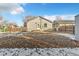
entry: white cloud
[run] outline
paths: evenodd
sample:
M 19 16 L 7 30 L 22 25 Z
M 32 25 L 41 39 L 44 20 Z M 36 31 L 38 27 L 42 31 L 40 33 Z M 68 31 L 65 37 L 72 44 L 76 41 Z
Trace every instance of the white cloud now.
M 19 4 L 13 3 L 1 3 L 0 6 L 0 12 L 10 12 L 12 14 L 18 14 L 24 12 L 24 10 Z
M 18 14 L 24 12 L 24 9 L 21 7 L 20 7 L 13 9 L 11 12 L 11 14 L 16 15 L 14 14 Z
M 56 20 L 55 19 L 55 16 L 48 16 L 47 15 L 43 16 L 43 17 L 52 21 Z
M 75 19 L 74 15 L 54 15 L 48 16 L 50 15 L 44 15 L 43 17 L 52 21 L 56 20 L 56 17 L 59 17 L 63 20 L 74 20 Z

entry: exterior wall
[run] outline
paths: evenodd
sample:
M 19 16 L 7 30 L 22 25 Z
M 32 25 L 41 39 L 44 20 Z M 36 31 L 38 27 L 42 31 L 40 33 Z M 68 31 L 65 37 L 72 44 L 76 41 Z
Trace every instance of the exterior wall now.
M 27 31 L 30 31 L 38 29 L 37 28 L 36 23 L 40 24 L 40 22 L 39 18 L 36 18 L 36 19 L 28 21 L 27 24 Z
M 28 21 L 27 24 L 27 31 L 37 30 L 42 29 L 40 30 L 45 30 L 52 29 L 52 23 L 49 22 L 45 20 L 40 18 L 41 17 L 38 17 L 33 20 Z M 45 23 L 47 23 L 47 27 L 45 29 L 44 24 Z
M 41 19 L 42 24 L 41 28 L 42 26 L 42 30 L 54 29 L 52 27 L 52 23 L 49 22 L 45 20 Z M 45 22 L 47 25 L 47 27 L 44 27 Z
M 75 16 L 75 21 L 76 25 L 75 26 L 75 36 L 76 40 L 79 40 L 79 15 L 77 16 Z
M 9 25 L 11 26 L 8 26 L 8 32 L 20 32 L 22 30 L 20 28 L 13 25 Z
M 68 25 L 64 24 L 66 25 L 62 26 L 59 27 L 59 31 L 69 33 L 74 34 L 75 25 Z
M 73 23 L 72 21 L 70 22 L 66 21 L 68 22 L 63 21 L 65 22 L 59 21 L 61 22 L 55 21 L 54 24 L 54 30 L 56 31 L 69 33 L 74 34 L 75 26 L 74 20 Z

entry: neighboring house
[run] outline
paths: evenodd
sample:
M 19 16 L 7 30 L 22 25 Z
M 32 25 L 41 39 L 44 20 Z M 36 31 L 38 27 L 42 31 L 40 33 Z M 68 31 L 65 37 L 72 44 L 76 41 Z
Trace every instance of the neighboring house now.
M 20 28 L 14 23 L 9 23 L 8 26 L 8 32 L 20 32 Z
M 40 16 L 28 16 L 26 17 L 25 18 L 24 25 L 24 29 L 25 27 L 27 31 L 40 30 L 42 31 L 51 29 L 52 30 L 53 29 L 52 25 L 52 21 L 51 21 Z
M 79 15 L 76 15 L 75 18 L 75 39 L 78 40 L 79 40 Z
M 55 20 L 53 23 L 54 30 L 56 31 L 67 32 L 74 33 L 75 25 L 75 21 L 73 20 Z

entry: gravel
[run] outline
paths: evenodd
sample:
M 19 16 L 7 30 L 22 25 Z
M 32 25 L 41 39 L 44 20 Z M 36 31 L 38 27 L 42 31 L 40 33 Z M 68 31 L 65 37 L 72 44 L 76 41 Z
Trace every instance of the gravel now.
M 0 48 L 0 56 L 79 56 L 79 48 Z

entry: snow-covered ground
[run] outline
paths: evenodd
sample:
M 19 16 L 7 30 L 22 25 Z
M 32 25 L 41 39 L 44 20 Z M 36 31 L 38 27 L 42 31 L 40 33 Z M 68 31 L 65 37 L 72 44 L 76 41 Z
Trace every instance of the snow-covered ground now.
M 71 34 L 63 33 L 54 33 L 52 34 L 61 35 L 67 37 L 73 40 L 75 40 L 75 35 Z

